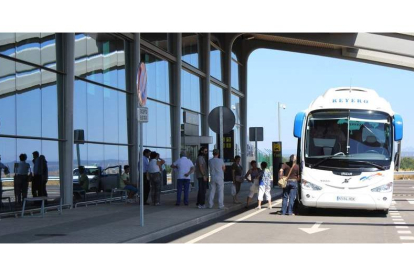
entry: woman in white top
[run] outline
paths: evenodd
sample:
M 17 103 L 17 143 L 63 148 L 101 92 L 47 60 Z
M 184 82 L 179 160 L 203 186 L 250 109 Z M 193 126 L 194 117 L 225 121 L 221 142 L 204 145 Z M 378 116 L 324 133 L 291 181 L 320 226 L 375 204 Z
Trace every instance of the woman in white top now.
M 14 189 L 16 201 L 17 201 L 17 204 L 21 205 L 23 199 L 27 198 L 29 177 L 30 165 L 31 164 L 26 163 L 27 158 L 27 154 L 20 154 L 19 158 L 20 160 L 15 169 Z
M 156 206 L 160 205 L 160 200 L 161 186 L 162 180 L 161 169 L 162 165 L 166 162 L 163 159 L 159 158 L 159 154 L 155 152 L 151 152 L 148 170 L 151 188 L 151 193 L 152 203 Z

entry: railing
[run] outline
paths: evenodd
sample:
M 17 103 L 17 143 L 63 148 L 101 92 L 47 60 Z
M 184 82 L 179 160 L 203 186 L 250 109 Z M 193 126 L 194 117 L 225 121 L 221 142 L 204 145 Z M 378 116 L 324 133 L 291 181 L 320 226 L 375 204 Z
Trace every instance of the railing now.
M 2 178 L 2 182 L 13 182 L 14 180 L 14 178 L 13 177 L 9 177 L 7 178 Z M 48 177 L 48 180 L 60 180 L 60 177 L 55 176 L 52 176 Z

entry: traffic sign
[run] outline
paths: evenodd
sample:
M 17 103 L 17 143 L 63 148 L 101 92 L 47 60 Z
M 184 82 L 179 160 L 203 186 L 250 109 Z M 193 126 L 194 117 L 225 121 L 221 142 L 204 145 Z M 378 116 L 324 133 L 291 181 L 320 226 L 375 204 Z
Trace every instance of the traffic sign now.
M 220 108 L 222 108 L 223 114 L 223 120 L 222 118 L 223 126 L 223 133 L 227 133 L 231 131 L 234 127 L 235 123 L 235 117 L 233 112 L 228 108 L 223 106 L 220 106 L 215 108 L 209 113 L 208 118 L 208 122 L 209 126 L 215 133 L 219 133 L 220 131 Z
M 147 123 L 149 119 L 149 115 L 148 108 L 146 107 L 139 107 L 138 109 L 137 107 L 138 121 L 138 122 L 145 123 Z

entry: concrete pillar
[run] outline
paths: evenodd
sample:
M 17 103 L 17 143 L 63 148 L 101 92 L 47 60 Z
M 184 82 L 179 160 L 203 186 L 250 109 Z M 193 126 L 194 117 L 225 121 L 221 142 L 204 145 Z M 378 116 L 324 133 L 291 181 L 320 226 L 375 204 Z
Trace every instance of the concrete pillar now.
M 173 95 L 172 99 L 174 106 L 172 125 L 172 145 L 173 143 L 172 158 L 173 162 L 178 159 L 181 149 L 181 124 L 180 126 L 181 120 L 181 81 L 182 59 L 182 34 L 177 32 L 175 41 L 176 53 L 177 60 L 174 66 L 174 70 L 173 79 L 174 82 L 173 87 Z M 173 182 L 174 187 L 176 187 L 175 174 Z
M 137 74 L 140 62 L 140 34 L 135 32 L 134 37 L 134 41 L 132 44 L 132 51 L 129 51 L 129 58 L 127 55 L 127 59 L 131 58 L 132 60 L 128 66 L 129 70 L 130 87 L 130 91 L 133 93 L 129 95 L 129 117 L 129 139 L 128 143 L 130 144 L 128 153 L 129 157 L 130 173 L 130 177 L 131 183 L 138 183 L 138 164 L 140 153 L 139 154 L 138 135 L 137 110 L 138 106 L 137 87 L 136 85 L 137 81 Z
M 231 86 L 232 88 L 231 79 L 231 68 L 232 58 L 231 60 L 232 49 L 233 39 L 228 37 L 225 40 L 224 48 L 225 54 L 224 52 L 223 72 L 224 70 L 223 79 L 224 83 L 228 85 L 228 89 L 224 89 L 224 97 L 223 102 L 225 107 L 231 108 Z
M 58 86 L 59 91 L 58 95 L 59 107 L 59 138 L 66 140 L 59 143 L 60 184 L 60 189 L 62 201 L 63 204 L 73 204 L 73 156 L 74 134 L 73 116 L 74 100 L 74 83 L 75 79 L 74 62 L 75 38 L 75 33 L 65 33 L 57 35 L 57 47 L 58 51 L 57 64 L 57 68 L 66 74 L 62 76 L 58 76 Z
M 244 95 L 244 97 L 240 98 L 241 122 L 241 134 L 240 132 L 241 140 L 241 160 L 243 168 L 248 169 L 247 158 L 247 144 L 249 141 L 247 135 L 247 101 L 248 97 L 247 84 L 248 71 L 247 64 L 247 57 L 244 57 L 242 61 L 243 66 L 240 66 L 240 85 L 241 91 Z
M 201 135 L 205 136 L 209 136 L 208 116 L 210 109 L 210 66 L 211 68 L 210 59 L 210 45 L 211 35 L 212 34 L 208 33 L 204 35 L 203 40 L 203 48 L 202 46 L 203 51 L 202 55 L 204 60 L 204 71 L 206 75 L 204 82 L 203 88 L 202 99 L 202 111 L 205 115 L 202 117 L 202 121 L 201 123 L 202 127 L 202 131 Z

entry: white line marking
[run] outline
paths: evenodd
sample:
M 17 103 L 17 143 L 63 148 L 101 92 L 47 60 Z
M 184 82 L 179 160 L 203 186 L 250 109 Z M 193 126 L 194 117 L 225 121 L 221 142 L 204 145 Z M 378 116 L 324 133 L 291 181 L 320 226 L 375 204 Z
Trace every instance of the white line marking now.
M 396 226 L 397 229 L 408 229 L 408 226 Z
M 187 242 L 185 243 L 187 244 L 191 244 L 195 243 L 221 231 L 237 223 L 238 222 L 245 220 L 262 212 L 269 209 L 265 208 L 264 208 L 248 215 L 239 219 L 238 219 L 234 222 L 227 224 L 224 225 L 205 234 L 198 237 Z M 282 199 L 278 199 L 273 205 L 272 203 L 272 207 L 274 207 L 282 202 Z
M 393 213 L 398 213 L 398 211 L 396 210 L 391 210 L 388 212 Z
M 412 232 L 411 231 L 407 231 L 401 230 L 403 231 L 398 231 L 398 234 L 412 234 Z
M 312 234 L 320 232 L 331 229 L 329 228 L 319 228 L 319 226 L 323 223 L 321 222 L 317 222 L 310 228 L 298 228 L 298 229 L 303 231 L 309 234 Z
M 394 218 L 391 220 L 396 221 L 405 221 L 402 219 L 398 218 Z
M 397 222 L 395 221 L 392 223 L 397 224 L 406 224 L 406 222 Z
M 414 240 L 414 237 L 412 236 L 400 236 L 400 239 L 403 240 Z
M 410 204 L 414 204 L 414 199 L 410 198 L 411 199 L 406 199 Z

